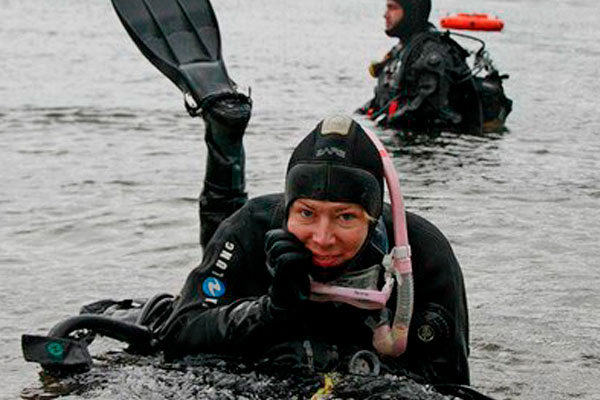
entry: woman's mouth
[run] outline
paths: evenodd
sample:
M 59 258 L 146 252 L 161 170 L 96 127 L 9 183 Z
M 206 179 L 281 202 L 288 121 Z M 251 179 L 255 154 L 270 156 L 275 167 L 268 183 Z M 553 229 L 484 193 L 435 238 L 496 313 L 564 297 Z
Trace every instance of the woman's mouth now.
M 312 260 L 314 265 L 316 266 L 323 267 L 332 267 L 336 266 L 340 264 L 340 261 L 338 256 L 330 255 L 317 255 L 313 254 Z

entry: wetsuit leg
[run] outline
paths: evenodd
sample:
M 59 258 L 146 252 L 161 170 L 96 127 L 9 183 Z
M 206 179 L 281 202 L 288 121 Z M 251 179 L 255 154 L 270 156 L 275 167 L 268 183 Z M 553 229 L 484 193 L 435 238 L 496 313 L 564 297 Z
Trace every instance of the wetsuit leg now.
M 204 186 L 199 199 L 200 231 L 200 244 L 205 247 L 221 222 L 238 209 L 247 201 L 247 194 L 245 188 L 245 160 L 243 142 L 243 136 L 251 114 L 251 100 L 244 96 L 219 98 L 204 108 L 203 116 L 205 123 L 206 131 L 205 140 L 208 151 Z

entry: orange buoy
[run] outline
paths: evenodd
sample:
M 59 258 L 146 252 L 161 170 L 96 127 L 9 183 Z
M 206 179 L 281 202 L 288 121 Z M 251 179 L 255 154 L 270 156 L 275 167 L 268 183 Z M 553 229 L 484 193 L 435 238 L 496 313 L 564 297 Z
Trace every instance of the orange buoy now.
M 440 23 L 443 28 L 470 30 L 495 31 L 499 31 L 503 29 L 504 23 L 503 21 L 495 17 L 491 17 L 485 13 L 456 13 L 458 14 L 441 18 Z

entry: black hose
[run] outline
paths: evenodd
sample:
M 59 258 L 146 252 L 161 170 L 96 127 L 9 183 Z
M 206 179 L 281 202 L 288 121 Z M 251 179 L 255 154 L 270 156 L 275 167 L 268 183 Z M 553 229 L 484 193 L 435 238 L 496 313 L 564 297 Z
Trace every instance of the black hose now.
M 59 337 L 68 338 L 70 334 L 78 330 L 86 329 L 101 335 L 127 343 L 134 347 L 137 352 L 148 352 L 152 350 L 153 346 L 152 334 L 148 328 L 138 325 L 113 319 L 109 317 L 96 315 L 81 315 L 68 318 L 56 324 L 48 333 L 48 337 Z
M 147 326 L 150 321 L 152 317 L 156 317 L 158 313 L 163 312 L 173 300 L 173 295 L 165 293 L 161 293 L 153 297 L 146 301 L 141 311 L 136 320 L 136 324 L 141 325 Z

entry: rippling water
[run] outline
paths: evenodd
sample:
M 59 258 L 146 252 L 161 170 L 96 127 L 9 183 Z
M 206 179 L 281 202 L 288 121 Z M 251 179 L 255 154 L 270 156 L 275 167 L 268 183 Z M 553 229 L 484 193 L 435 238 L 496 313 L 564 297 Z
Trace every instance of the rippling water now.
M 3 180 L 0 195 L 0 333 L 0 375 L 4 378 L 0 398 L 17 398 L 22 388 L 37 385 L 37 366 L 23 362 L 19 343 L 22 332 L 44 334 L 57 321 L 76 312 L 81 304 L 101 298 L 147 296 L 161 291 L 176 292 L 199 256 L 196 200 L 204 170 L 205 153 L 201 122 L 187 117 L 180 93 L 143 58 L 124 33 L 108 1 L 35 0 L 0 0 L 1 71 L 0 80 L 0 164 Z M 390 132 L 379 132 L 395 156 L 408 207 L 436 223 L 450 238 L 465 272 L 471 317 L 472 384 L 498 399 L 596 399 L 600 388 L 599 301 L 600 173 L 600 120 L 598 116 L 600 34 L 596 27 L 597 3 L 583 0 L 514 1 L 434 0 L 433 21 L 449 12 L 476 11 L 498 13 L 507 23 L 502 33 L 481 33 L 499 69 L 511 75 L 505 87 L 515 103 L 507 134 L 482 137 L 443 136 L 432 142 L 408 146 L 397 144 Z M 229 72 L 243 90 L 251 85 L 255 111 L 246 138 L 249 190 L 252 196 L 281 189 L 287 156 L 299 139 L 324 115 L 354 110 L 371 96 L 373 81 L 365 74 L 368 61 L 381 57 L 393 43 L 381 33 L 383 3 L 363 1 L 215 0 Z M 110 397 L 115 387 L 97 395 Z

